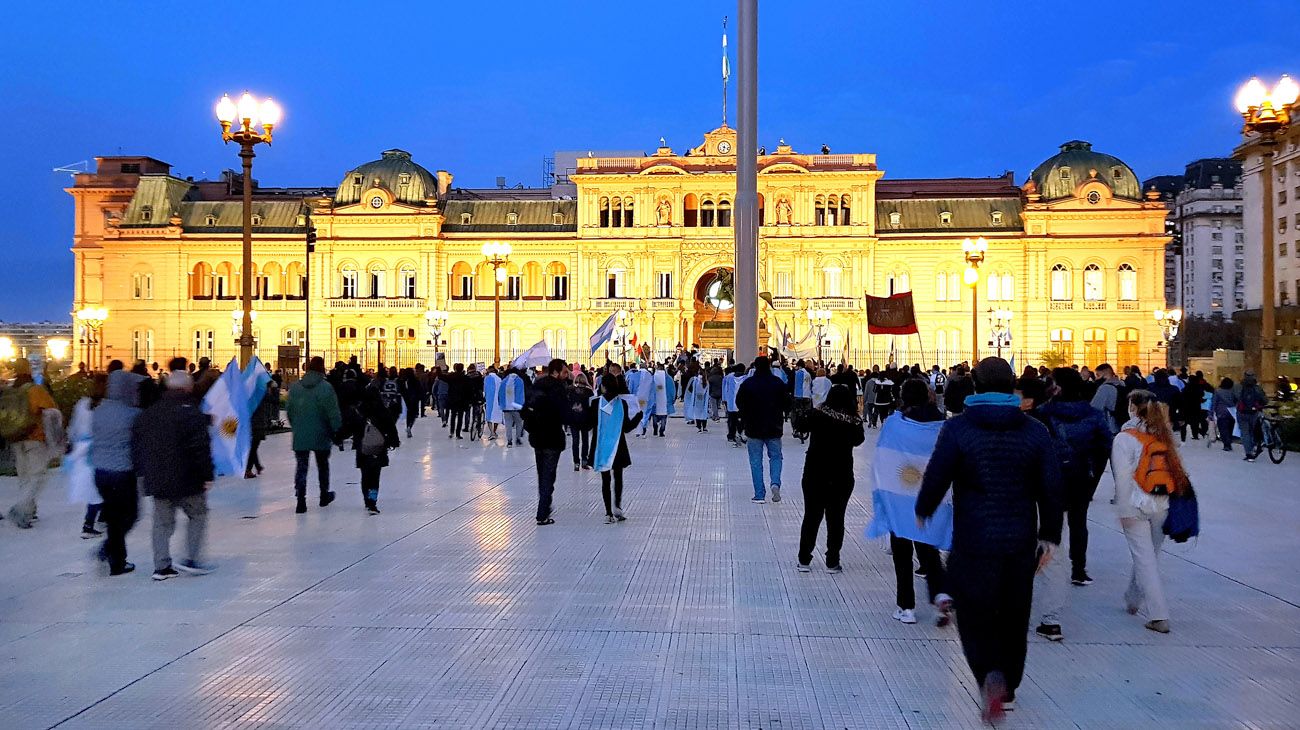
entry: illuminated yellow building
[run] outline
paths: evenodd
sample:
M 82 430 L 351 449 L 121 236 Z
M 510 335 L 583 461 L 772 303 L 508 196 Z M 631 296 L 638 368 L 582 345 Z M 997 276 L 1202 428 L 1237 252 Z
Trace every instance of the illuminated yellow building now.
M 399 149 L 354 169 L 332 188 L 254 188 L 255 326 L 261 359 L 274 363 L 278 345 L 305 345 L 330 360 L 356 355 L 368 364 L 433 362 L 435 344 L 424 314 L 432 308 L 449 313 L 438 347 L 453 361 L 491 361 L 495 279 L 481 252 L 483 243 L 501 241 L 512 246 L 501 289 L 503 358 L 545 338 L 557 356 L 586 361 L 588 336 L 614 311 L 625 310 L 628 332 L 663 356 L 678 346 L 727 347 L 732 337 L 729 308 L 717 308 L 715 281 L 731 272 L 736 132 L 724 126 L 707 133 L 701 145 L 680 152 L 663 145 L 647 156 L 579 156 L 566 188 L 460 189 L 446 171 L 430 172 Z M 760 289 L 772 297 L 760 307 L 764 331 L 776 342 L 782 329 L 798 341 L 809 328 L 808 308 L 832 312 L 822 351 L 838 360 L 843 351 L 857 364 L 896 362 L 946 365 L 971 358 L 973 318 L 982 356 L 997 351 L 989 309 L 1011 318 L 999 351 L 1023 364 L 1038 364 L 1044 351 L 1059 350 L 1073 363 L 1162 364 L 1161 332 L 1151 313 L 1163 305 L 1164 206 L 1144 195 L 1130 167 L 1080 141 L 1067 143 L 1018 187 L 1012 178 L 891 179 L 871 154 L 801 154 L 783 143 L 759 155 Z M 226 361 L 238 352 L 232 326 L 240 289 L 240 176 L 197 182 L 172 176 L 168 165 L 148 157 L 103 157 L 68 190 L 75 200 L 76 310 L 89 305 L 110 311 L 100 333 L 104 358 L 161 360 L 174 354 Z M 913 291 L 919 336 L 868 336 L 863 295 Z M 988 242 L 975 290 L 964 284 L 963 239 L 982 237 Z M 310 225 L 318 232 L 315 253 L 305 256 L 305 233 Z

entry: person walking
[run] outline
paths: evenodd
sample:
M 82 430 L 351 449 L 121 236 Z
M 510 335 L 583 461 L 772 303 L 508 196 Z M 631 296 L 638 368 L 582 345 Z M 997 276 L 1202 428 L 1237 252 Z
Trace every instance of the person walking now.
M 943 413 L 933 402 L 933 396 L 925 379 L 913 378 L 904 382 L 900 390 L 901 410 L 882 424 L 872 465 L 873 487 L 873 518 L 867 529 L 867 537 L 888 537 L 896 581 L 896 609 L 892 617 L 904 624 L 916 624 L 914 576 L 923 574 L 926 579 L 929 600 L 938 612 L 934 623 L 942 628 L 950 623 L 953 601 L 946 591 L 946 578 L 939 550 L 950 548 L 952 539 L 952 504 L 946 501 L 924 529 L 917 525 L 913 513 L 919 486 L 919 476 L 923 474 L 945 419 Z M 918 558 L 920 570 L 913 571 L 913 552 Z
M 505 422 L 499 396 L 500 388 L 502 381 L 495 365 L 489 365 L 483 380 L 483 395 L 485 407 L 484 418 L 488 431 L 488 438 L 491 442 L 498 438 L 498 427 Z
M 643 370 L 634 361 L 626 375 L 626 380 L 629 391 L 637 401 L 639 409 L 643 416 L 636 434 L 636 438 L 644 438 L 651 420 L 650 412 L 654 395 L 654 387 L 653 365 L 647 364 Z
M 207 528 L 208 508 L 206 496 L 214 475 L 209 432 L 210 417 L 202 412 L 200 400 L 193 394 L 193 378 L 183 370 L 175 370 L 167 379 L 167 390 L 159 401 L 138 415 L 132 427 L 133 460 L 145 494 L 154 498 L 152 540 L 154 567 L 153 580 L 162 581 L 177 576 L 178 571 L 198 575 L 209 573 L 214 567 L 202 560 Z M 177 510 L 183 511 L 189 521 L 186 530 L 186 557 L 174 565 L 170 551 L 170 541 L 174 531 Z
M 447 371 L 441 367 L 437 367 L 433 380 L 433 395 L 435 406 L 443 428 L 447 427 L 450 414 L 449 401 L 449 392 L 450 388 Z
M 522 445 L 523 439 L 524 422 L 521 413 L 526 401 L 526 390 L 524 380 L 516 369 L 509 368 L 500 386 L 498 399 L 505 425 L 506 446 Z
M 721 420 L 722 404 L 722 391 L 724 376 L 723 370 L 720 363 L 716 362 L 708 368 L 707 378 L 709 398 L 709 417 L 715 422 Z
M 136 566 L 127 561 L 126 535 L 136 522 L 138 511 L 137 478 L 133 455 L 133 426 L 141 411 L 138 406 L 143 383 L 149 378 L 120 369 L 108 375 L 104 398 L 92 412 L 90 446 L 90 459 L 94 472 L 95 485 L 103 502 L 107 534 L 101 553 L 109 565 L 111 577 L 132 572 Z
M 1237 399 L 1237 418 L 1245 455 L 1244 460 L 1253 463 L 1264 448 L 1260 444 L 1260 425 L 1264 409 L 1268 404 L 1268 397 L 1258 383 L 1253 371 L 1246 370 L 1241 385 L 1241 391 Z
M 318 474 L 319 506 L 326 507 L 335 499 L 335 493 L 330 490 L 329 457 L 335 433 L 340 431 L 343 421 L 338 399 L 332 387 L 324 378 L 325 365 L 322 357 L 317 356 L 310 360 L 303 378 L 291 386 L 286 405 L 286 413 L 292 429 L 292 446 L 296 461 L 295 479 L 296 513 L 301 515 L 307 511 L 306 498 L 307 476 L 309 460 L 314 453 Z
M 380 514 L 377 504 L 382 469 L 390 464 L 388 450 L 400 447 L 395 417 L 384 401 L 381 392 L 375 388 L 366 388 L 358 407 L 359 425 L 354 431 L 353 446 L 356 453 L 356 465 L 360 472 L 360 486 L 364 506 L 370 516 Z
M 626 434 L 635 428 L 644 415 L 639 411 L 629 417 L 635 398 L 627 394 L 624 385 L 617 376 L 607 373 L 600 380 L 601 394 L 589 400 L 592 407 L 588 412 L 595 430 L 594 467 L 601 473 L 602 496 L 606 512 L 606 524 L 612 524 L 627 520 L 621 504 L 624 484 L 623 471 L 632 464 L 626 440 Z
M 0 435 L 11 445 L 18 481 L 18 500 L 9 510 L 7 516 L 18 528 L 26 529 L 31 528 L 36 517 L 38 499 L 47 482 L 49 461 L 60 440 L 58 434 L 50 432 L 51 428 L 61 428 L 62 424 L 57 405 L 46 388 L 34 381 L 29 360 L 20 357 L 14 361 L 14 380 L 9 390 L 0 400 Z
M 1118 433 L 1123 424 L 1127 419 L 1125 395 L 1126 391 L 1123 383 L 1117 376 L 1112 366 L 1108 363 L 1103 363 L 1097 367 L 1095 373 L 1099 381 L 1089 404 L 1095 409 L 1103 413 L 1112 435 Z
M 405 416 L 405 430 L 407 439 L 413 438 L 412 428 L 420 413 L 421 402 L 424 398 L 424 391 L 413 369 L 407 368 L 401 371 L 398 382 L 398 389 L 404 406 Z
M 698 433 L 706 433 L 708 420 L 708 387 L 706 379 L 702 371 L 697 366 L 693 365 L 692 370 L 686 377 L 686 394 L 684 400 L 684 414 L 688 424 L 696 425 Z
M 829 390 L 823 404 L 795 413 L 792 429 L 808 434 L 810 439 L 802 479 L 805 506 L 801 529 L 797 569 L 801 572 L 809 572 L 814 548 L 822 522 L 826 523 L 825 565 L 829 573 L 842 573 L 840 553 L 843 544 L 845 512 L 854 488 L 853 449 L 865 442 L 865 433 L 862 422 L 856 412 L 856 394 L 845 385 L 835 385 Z M 774 502 L 779 488 L 774 486 Z
M 1054 369 L 1052 376 L 1058 394 L 1030 413 L 1046 426 L 1054 447 L 1063 480 L 1067 530 L 1069 538 L 1069 582 L 1076 586 L 1088 586 L 1094 582 L 1087 572 L 1088 510 L 1110 457 L 1112 436 L 1105 414 L 1093 408 L 1086 398 L 1085 384 L 1079 372 L 1067 367 Z M 1040 608 L 1036 633 L 1051 641 L 1062 641 L 1061 618 L 1065 608 L 1067 578 L 1064 560 L 1054 560 L 1035 577 L 1035 596 Z
M 103 536 L 103 532 L 96 528 L 96 524 L 103 516 L 103 499 L 96 486 L 94 469 L 90 461 L 90 446 L 92 438 L 93 411 L 103 400 L 106 391 L 107 379 L 102 373 L 89 376 L 90 394 L 80 399 L 75 405 L 68 429 L 69 453 L 63 461 L 62 467 L 67 475 L 69 502 L 85 505 L 83 524 L 81 535 L 82 539 L 92 539 Z
M 1213 394 L 1211 401 L 1211 415 L 1215 420 L 1217 432 L 1222 443 L 1224 451 L 1232 451 L 1238 399 L 1234 389 L 1235 384 L 1231 378 L 1225 377 Z
M 676 390 L 674 379 L 664 369 L 662 365 L 656 364 L 653 376 L 653 396 L 650 413 L 653 419 L 652 427 L 654 435 L 661 437 L 666 437 L 666 426 L 668 417 L 675 412 Z
M 783 462 L 781 438 L 783 434 L 784 414 L 790 404 L 790 393 L 785 383 L 773 374 L 769 357 L 759 355 L 753 363 L 753 373 L 738 387 L 736 400 L 746 436 L 754 495 L 751 501 L 756 504 L 765 504 L 767 495 L 763 475 L 763 454 L 766 449 L 768 459 L 772 500 L 775 504 L 781 501 L 781 478 Z
M 811 402 L 812 407 L 820 407 L 824 403 L 833 384 L 831 380 L 828 376 L 825 368 L 819 368 L 816 375 L 811 384 Z M 854 410 L 856 414 L 856 388 L 851 388 L 849 392 L 853 395 L 854 401 Z
M 737 393 L 740 386 L 746 378 L 746 372 L 744 366 L 737 363 L 724 378 L 723 391 L 723 398 L 726 410 L 728 427 L 727 438 L 734 448 L 739 448 L 745 441 L 739 410 L 736 400 Z
M 966 660 L 981 690 L 983 718 L 991 722 L 1000 719 L 1005 708 L 1014 707 L 1015 693 L 1023 677 L 1034 573 L 1049 561 L 1060 542 L 1064 509 L 1060 470 L 1047 429 L 1020 410 L 1012 368 L 1001 358 L 991 357 L 981 361 L 973 371 L 974 394 L 963 401 L 961 414 L 944 422 L 924 474 L 914 513 L 923 522 L 934 517 L 950 488 L 953 492 L 953 544 L 948 565 L 949 588 L 960 614 L 958 630 Z
M 262 398 L 258 402 L 253 411 L 250 418 L 251 431 L 250 448 L 244 478 L 252 479 L 263 473 L 264 469 L 259 456 L 259 447 L 266 438 L 271 428 L 274 411 L 278 405 L 279 395 L 279 388 L 273 380 L 268 380 L 265 385 Z
M 592 432 L 596 426 L 593 401 L 596 396 L 590 385 L 586 373 L 577 373 L 567 390 L 568 406 L 566 413 L 566 424 L 569 428 L 572 440 L 573 471 L 592 468 L 594 444 Z
M 544 373 L 533 385 L 521 414 L 529 435 L 529 442 L 534 451 L 538 477 L 538 491 L 539 497 L 536 520 L 538 526 L 554 524 L 552 516 L 552 504 L 558 461 L 565 448 L 564 419 L 568 404 L 565 385 L 570 372 L 564 360 L 556 358 L 550 361 Z
M 1149 391 L 1140 390 L 1129 393 L 1127 401 L 1130 419 L 1112 444 L 1111 471 L 1115 484 L 1114 501 L 1133 564 L 1125 599 L 1126 609 L 1131 616 L 1145 610 L 1147 618 L 1146 628 L 1158 633 L 1170 633 L 1169 612 L 1157 562 L 1164 536 L 1163 527 L 1169 508 L 1169 494 L 1190 491 L 1190 483 L 1178 452 L 1165 406 Z

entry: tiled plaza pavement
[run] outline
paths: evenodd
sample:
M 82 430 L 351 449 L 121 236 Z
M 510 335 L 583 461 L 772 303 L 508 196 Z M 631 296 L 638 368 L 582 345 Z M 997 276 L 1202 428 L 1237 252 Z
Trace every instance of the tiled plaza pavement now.
M 222 480 L 212 492 L 211 557 L 221 568 L 209 577 L 149 580 L 148 509 L 129 540 L 138 573 L 113 580 L 86 556 L 92 544 L 78 539 L 80 509 L 66 503 L 60 478 L 46 491 L 37 528 L 24 532 L 0 522 L 0 725 L 5 728 L 408 727 L 477 728 L 955 728 L 977 726 L 975 691 L 953 629 L 934 628 L 928 607 L 914 627 L 894 622 L 891 558 L 860 536 L 869 516 L 869 445 L 858 451 L 859 490 L 851 505 L 843 575 L 795 572 L 803 448 L 786 436 L 785 502 L 752 506 L 744 451 L 729 449 L 718 426 L 701 437 L 674 419 L 668 439 L 633 440 L 624 525 L 603 525 L 598 476 L 560 466 L 555 527 L 536 528 L 532 450 L 450 440 L 427 418 L 385 472 L 380 517 L 362 512 L 351 454 L 334 454 L 336 505 L 294 515 L 287 436 L 274 436 L 264 448 L 270 468 L 259 481 Z M 1300 459 L 1251 465 L 1196 444 L 1184 449 L 1202 499 L 1204 535 L 1196 544 L 1168 547 L 1162 559 L 1172 606 L 1172 635 L 1155 635 L 1123 612 L 1121 596 L 1130 560 L 1102 490 L 1094 509 L 1090 566 L 1096 585 L 1071 589 L 1063 644 L 1031 639 L 1026 680 L 1008 727 L 1275 728 L 1300 725 L 1300 572 L 1297 568 Z M 13 497 L 13 479 L 0 484 L 6 506 Z

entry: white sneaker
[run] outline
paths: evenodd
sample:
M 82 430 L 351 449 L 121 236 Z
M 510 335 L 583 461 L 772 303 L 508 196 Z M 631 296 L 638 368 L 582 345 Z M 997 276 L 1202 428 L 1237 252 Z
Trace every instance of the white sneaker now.
M 797 571 L 803 573 L 808 573 L 812 570 L 810 564 L 798 563 L 797 566 Z
M 916 624 L 917 620 L 912 609 L 901 609 L 901 608 L 894 611 L 893 618 L 905 624 Z
M 752 503 L 761 505 L 766 503 L 766 499 L 757 497 L 751 499 Z
M 771 488 L 772 499 L 770 500 L 774 503 L 777 503 L 781 501 L 781 489 L 779 485 L 773 485 Z

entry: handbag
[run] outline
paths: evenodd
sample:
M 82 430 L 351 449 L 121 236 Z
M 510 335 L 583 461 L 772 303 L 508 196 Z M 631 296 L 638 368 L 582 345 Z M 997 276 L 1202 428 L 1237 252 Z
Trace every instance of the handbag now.
M 1165 535 L 1169 536 L 1175 543 L 1183 543 L 1199 535 L 1199 514 L 1197 498 L 1189 485 L 1185 493 L 1177 493 L 1169 497 L 1169 506 L 1167 516 L 1162 529 Z
M 386 440 L 382 432 L 371 422 L 367 420 L 361 441 L 360 450 L 363 456 L 374 457 L 384 454 L 386 451 Z

